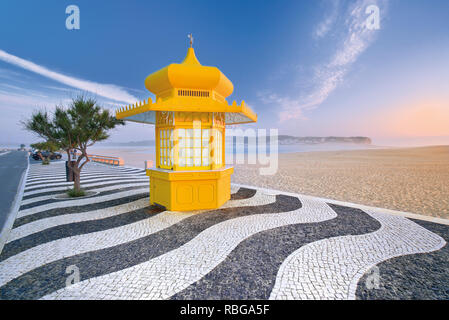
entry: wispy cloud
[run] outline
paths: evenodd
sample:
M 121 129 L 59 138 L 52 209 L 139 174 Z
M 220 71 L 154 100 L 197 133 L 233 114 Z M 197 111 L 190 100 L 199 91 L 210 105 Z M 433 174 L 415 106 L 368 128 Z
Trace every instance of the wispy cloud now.
M 281 121 L 304 118 L 304 111 L 314 109 L 324 102 L 329 96 L 344 80 L 352 65 L 368 47 L 372 44 L 375 39 L 377 31 L 366 28 L 366 20 L 368 16 L 365 13 L 365 8 L 372 4 L 377 5 L 381 8 L 383 14 L 385 14 L 386 5 L 388 0 L 359 0 L 346 9 L 347 19 L 344 19 L 344 24 L 341 29 L 340 41 L 337 42 L 336 49 L 326 62 L 315 66 L 312 79 L 312 85 L 305 95 L 299 96 L 282 96 L 275 93 L 264 94 L 262 98 L 262 102 L 280 105 L 281 109 L 279 117 Z M 335 19 L 333 17 L 339 14 L 339 6 L 334 6 L 334 12 L 318 25 L 315 34 L 317 36 L 325 36 L 328 30 Z
M 117 101 L 129 103 L 133 103 L 140 100 L 127 92 L 127 91 L 120 87 L 112 84 L 102 84 L 87 80 L 80 79 L 62 74 L 51 70 L 43 66 L 38 65 L 32 62 L 13 55 L 1 50 L 0 51 L 0 60 L 38 74 L 77 89 L 97 94 L 97 95 Z
M 326 2 L 326 6 L 330 7 L 330 12 L 329 12 L 324 20 L 318 24 L 314 31 L 313 36 L 318 39 L 323 37 L 327 35 L 336 21 L 337 19 L 340 5 L 340 1 L 339 0 L 336 0 L 332 1 Z
M 27 113 L 23 111 L 30 111 L 32 107 L 49 105 L 52 106 L 58 104 L 71 102 L 69 99 L 59 99 L 52 97 L 43 97 L 28 94 L 13 93 L 9 91 L 4 91 L 0 89 L 0 104 L 3 112 L 5 108 L 9 108 L 13 111 L 18 114 L 22 114 Z M 24 109 L 28 106 L 28 110 Z M 10 115 L 7 116 L 10 118 Z

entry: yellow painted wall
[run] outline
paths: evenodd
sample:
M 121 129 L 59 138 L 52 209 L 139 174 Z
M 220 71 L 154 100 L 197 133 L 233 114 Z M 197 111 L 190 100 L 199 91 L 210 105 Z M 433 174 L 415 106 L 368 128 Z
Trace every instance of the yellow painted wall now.
M 148 169 L 147 174 L 150 178 L 150 203 L 164 206 L 167 210 L 176 211 L 187 211 L 218 208 L 230 199 L 230 178 L 234 168 L 230 168 L 224 168 L 219 170 L 187 172 L 183 171 L 179 172 L 173 171 L 153 169 Z

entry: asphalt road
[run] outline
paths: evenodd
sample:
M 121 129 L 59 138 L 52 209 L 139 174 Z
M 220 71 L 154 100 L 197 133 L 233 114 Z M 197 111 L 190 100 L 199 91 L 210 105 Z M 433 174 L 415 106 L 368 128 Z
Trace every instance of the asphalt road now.
M 10 212 L 13 202 L 18 191 L 20 181 L 23 173 L 27 167 L 27 161 L 28 153 L 24 151 L 12 151 L 6 154 L 0 155 L 0 230 L 2 230 Z

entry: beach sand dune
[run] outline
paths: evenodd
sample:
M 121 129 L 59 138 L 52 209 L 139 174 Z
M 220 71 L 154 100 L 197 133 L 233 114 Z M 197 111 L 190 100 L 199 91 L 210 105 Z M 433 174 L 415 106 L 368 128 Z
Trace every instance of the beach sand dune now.
M 308 152 L 279 154 L 279 167 L 276 175 L 266 176 L 260 176 L 258 165 L 236 165 L 232 181 L 238 183 L 281 190 L 360 204 L 416 213 L 437 217 L 449 218 L 449 146 L 431 146 L 433 147 L 376 149 L 344 151 Z M 91 149 L 89 153 L 123 157 L 126 165 L 143 168 L 144 160 L 154 160 L 154 155 L 145 153 L 145 148 L 137 148 L 121 149 Z

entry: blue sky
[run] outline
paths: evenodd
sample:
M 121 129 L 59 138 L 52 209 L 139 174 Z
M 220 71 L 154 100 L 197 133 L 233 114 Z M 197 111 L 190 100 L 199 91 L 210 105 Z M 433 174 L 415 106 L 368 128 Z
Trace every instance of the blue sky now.
M 39 1 L 3 0 L 0 4 L 0 107 L 3 113 L 0 122 L 0 143 L 33 142 L 36 138 L 20 129 L 19 121 L 29 116 L 34 109 L 46 107 L 49 111 L 57 104 L 63 104 L 82 91 L 95 96 L 102 105 L 109 108 L 152 96 L 144 87 L 145 76 L 171 63 L 183 61 L 188 45 L 187 33 L 192 32 L 195 38 L 194 47 L 200 63 L 219 67 L 233 83 L 235 89 L 228 102 L 245 100 L 259 115 L 258 128 L 278 128 L 280 133 L 299 136 L 314 135 L 367 135 L 379 141 L 427 136 L 449 136 L 449 1 L 443 0 L 265 1 Z M 153 126 L 130 124 L 115 131 L 111 137 L 112 142 L 153 139 Z M 380 8 L 380 30 L 369 30 L 365 28 L 366 7 L 373 4 Z M 80 7 L 80 30 L 66 30 L 66 7 L 72 4 Z

